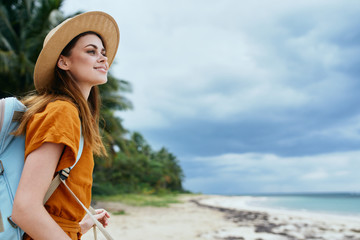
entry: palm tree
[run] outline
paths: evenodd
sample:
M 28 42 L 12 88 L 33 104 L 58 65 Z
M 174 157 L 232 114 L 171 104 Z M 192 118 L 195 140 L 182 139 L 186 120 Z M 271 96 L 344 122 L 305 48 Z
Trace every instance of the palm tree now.
M 43 40 L 49 30 L 64 20 L 64 16 L 59 9 L 63 1 L 59 0 L 28 0 L 24 1 L 20 0 L 3 0 L 0 5 L 0 76 L 1 80 L 0 85 L 0 97 L 12 95 L 20 95 L 33 89 L 33 69 L 38 55 L 42 47 Z

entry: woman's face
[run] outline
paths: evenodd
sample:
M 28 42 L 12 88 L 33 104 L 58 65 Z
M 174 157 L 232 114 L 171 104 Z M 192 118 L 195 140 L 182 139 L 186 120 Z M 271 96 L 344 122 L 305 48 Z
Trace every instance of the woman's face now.
M 61 69 L 65 70 L 75 79 L 79 86 L 83 90 L 89 88 L 91 89 L 92 86 L 103 84 L 107 82 L 107 74 L 109 67 L 107 60 L 105 49 L 101 40 L 97 35 L 93 34 L 88 34 L 79 38 L 75 45 L 71 50 L 69 57 L 60 56 L 58 63 L 58 65 Z

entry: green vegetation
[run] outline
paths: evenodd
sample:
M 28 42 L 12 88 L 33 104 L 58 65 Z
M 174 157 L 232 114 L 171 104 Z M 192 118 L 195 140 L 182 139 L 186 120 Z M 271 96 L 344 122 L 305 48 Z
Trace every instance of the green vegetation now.
M 131 135 L 131 140 L 126 141 L 125 146 L 126 152 L 121 151 L 114 154 L 112 163 L 110 167 L 107 166 L 105 161 L 101 159 L 97 159 L 96 170 L 93 177 L 96 179 L 96 184 L 94 184 L 93 191 L 95 195 L 111 195 L 115 193 L 130 193 L 135 192 L 148 194 L 161 192 L 165 190 L 178 191 L 182 191 L 182 187 L 181 183 L 183 178 L 183 174 L 181 169 L 175 156 L 170 153 L 164 148 L 159 151 L 153 151 L 140 134 L 136 132 Z
M 117 211 L 111 213 L 114 215 L 126 215 L 126 212 L 124 210 L 121 210 Z
M 147 206 L 162 207 L 166 207 L 170 204 L 177 203 L 181 203 L 178 199 L 179 194 L 173 193 L 168 193 L 166 194 L 150 194 L 152 195 L 144 194 L 121 194 L 109 196 L 96 196 L 95 195 L 94 200 L 100 201 L 104 201 L 119 202 L 129 205 L 136 206 Z
M 116 78 L 110 74 L 108 83 L 100 87 L 103 102 L 101 113 L 103 120 L 100 124 L 103 140 L 109 154 L 107 158 L 95 158 L 93 194 L 101 196 L 128 193 L 143 193 L 150 194 L 175 191 L 183 192 L 182 183 L 184 176 L 177 158 L 164 147 L 158 151 L 154 151 L 139 132 L 130 133 L 122 124 L 122 120 L 114 114 L 118 111 L 132 110 L 132 103 L 124 97 L 124 93 L 132 92 L 130 82 Z M 11 96 L 21 96 L 34 89 L 33 82 L 33 69 L 38 55 L 42 48 L 43 40 L 50 29 L 57 25 L 70 16 L 66 16 L 59 10 L 64 0 L 1 0 L 0 6 L 0 98 Z M 148 201 L 162 202 L 148 199 Z

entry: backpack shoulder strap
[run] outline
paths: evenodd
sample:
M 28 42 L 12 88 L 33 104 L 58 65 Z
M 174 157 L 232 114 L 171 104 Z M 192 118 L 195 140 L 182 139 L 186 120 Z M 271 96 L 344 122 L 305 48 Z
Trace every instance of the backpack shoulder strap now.
M 70 170 L 76 165 L 81 157 L 84 145 L 84 139 L 82 133 L 82 129 L 80 126 L 80 140 L 79 147 L 76 160 L 74 164 L 70 167 Z
M 97 213 L 90 207 L 90 209 L 87 209 L 84 205 L 77 197 L 68 186 L 65 181 L 64 179 L 59 180 L 62 182 L 71 194 L 73 197 L 86 212 L 93 221 L 94 222 L 94 226 L 98 227 L 101 232 L 106 239 L 109 240 L 114 240 L 112 237 L 106 230 L 102 225 L 93 215 Z M 94 236 L 96 240 L 97 238 L 96 231 L 94 227 Z

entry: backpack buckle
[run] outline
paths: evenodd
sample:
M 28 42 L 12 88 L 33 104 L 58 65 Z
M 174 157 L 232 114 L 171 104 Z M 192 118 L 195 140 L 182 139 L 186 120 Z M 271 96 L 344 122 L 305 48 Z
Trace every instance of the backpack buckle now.
M 16 223 L 12 221 L 11 216 L 10 215 L 7 219 L 11 226 L 16 229 L 17 228 L 18 228 L 17 224 Z
M 70 172 L 70 168 L 66 168 L 60 171 L 59 172 L 59 176 L 61 180 L 66 180 L 69 176 Z
M 0 175 L 3 175 L 4 171 L 4 169 L 1 159 L 0 161 Z

